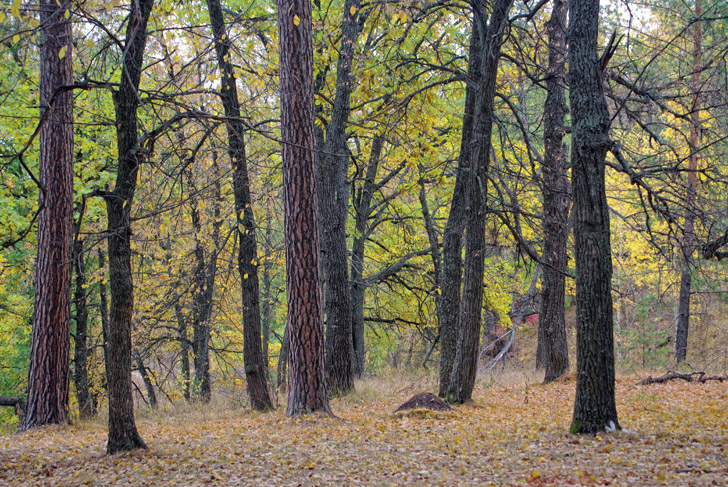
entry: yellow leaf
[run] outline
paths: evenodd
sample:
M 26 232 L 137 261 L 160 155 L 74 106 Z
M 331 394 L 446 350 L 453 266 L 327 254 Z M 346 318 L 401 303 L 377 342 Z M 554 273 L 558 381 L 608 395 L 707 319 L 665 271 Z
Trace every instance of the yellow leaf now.
M 39 26 L 39 22 L 37 19 L 33 18 L 32 17 L 29 21 L 29 23 L 32 28 L 36 28 Z
M 296 26 L 300 25 L 300 19 L 298 15 L 294 15 L 293 22 Z
M 16 18 L 20 20 L 20 0 L 14 0 L 12 5 L 11 8 L 11 15 Z
M 350 13 L 352 16 L 356 14 L 356 7 L 352 5 L 350 8 Z
M 70 11 L 68 10 L 66 10 L 64 14 L 65 19 L 69 19 L 70 17 Z
M 398 15 L 399 17 L 400 22 L 402 23 L 406 22 L 407 18 L 407 15 L 405 11 L 400 11 Z
M 90 49 L 92 49 L 95 45 L 94 41 L 90 39 L 89 38 L 86 42 L 87 47 Z
M 17 34 L 16 33 L 13 37 L 13 43 L 18 43 L 20 39 L 20 36 Z
M 244 273 L 243 278 L 243 279 L 247 279 L 248 278 L 248 274 L 246 273 Z
M 0 11 L 0 22 L 3 22 L 5 19 L 5 13 L 2 11 Z
M 59 51 L 58 55 L 59 59 L 63 59 L 66 55 L 67 50 L 67 46 L 63 46 Z

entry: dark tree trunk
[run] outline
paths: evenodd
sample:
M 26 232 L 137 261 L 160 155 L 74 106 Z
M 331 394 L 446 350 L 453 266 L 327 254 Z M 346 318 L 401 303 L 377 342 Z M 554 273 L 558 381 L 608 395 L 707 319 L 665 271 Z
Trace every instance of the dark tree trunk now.
M 463 294 L 460 306 L 457 348 L 449 387 L 445 395 L 450 402 L 464 403 L 471 400 L 477 371 L 477 362 L 480 340 L 480 330 L 483 302 L 483 281 L 485 250 L 486 199 L 496 85 L 500 53 L 512 0 L 498 0 L 494 3 L 489 19 L 483 3 L 476 4 L 475 21 L 479 26 L 477 31 L 484 33 L 480 46 L 480 76 L 476 85 L 474 121 L 466 189 L 468 194 L 465 243 L 465 260 L 463 280 Z
M 135 360 L 137 365 L 137 369 L 141 376 L 144 383 L 147 394 L 147 398 L 149 407 L 153 409 L 157 407 L 157 400 L 153 382 L 151 378 L 148 370 L 145 366 L 142 358 L 139 352 L 135 352 Z
M 72 25 L 64 15 L 67 10 L 72 8 L 69 0 L 59 2 L 42 0 L 39 5 L 41 29 L 39 102 L 41 109 L 41 119 L 45 119 L 39 133 L 39 177 L 41 188 L 41 210 L 38 222 L 38 248 L 35 273 L 35 294 L 29 363 L 27 411 L 20 430 L 50 424 L 68 423 L 69 383 L 70 315 L 69 295 L 71 276 L 71 266 L 73 211 L 73 100 L 71 91 L 59 92 L 58 88 L 72 83 Z
M 230 56 L 231 41 L 226 31 L 220 0 L 207 0 L 215 44 L 218 65 L 222 74 L 220 95 L 224 110 L 227 118 L 228 151 L 233 167 L 233 185 L 238 237 L 240 243 L 238 255 L 238 268 L 241 279 L 243 308 L 244 360 L 247 388 L 252 408 L 256 410 L 264 410 L 273 408 L 267 384 L 267 374 L 261 346 L 261 326 L 256 233 L 256 229 L 250 193 L 250 186 L 244 140 L 244 127 L 240 119 L 240 106 L 237 94 L 234 71 Z
M 469 52 L 468 82 L 467 82 L 460 150 L 455 183 L 448 219 L 444 230 L 442 242 L 442 274 L 440 278 L 442 289 L 439 321 L 440 331 L 440 346 L 439 395 L 444 398 L 450 389 L 453 368 L 456 356 L 458 335 L 458 315 L 460 307 L 460 297 L 462 270 L 462 236 L 465 226 L 467 198 L 466 189 L 470 163 L 476 96 L 476 87 L 480 80 L 481 73 L 480 62 L 480 39 L 477 22 L 473 21 Z
M 418 182 L 420 186 L 419 196 L 419 200 L 427 234 L 429 243 L 431 248 L 431 257 L 433 262 L 434 276 L 434 287 L 436 291 L 435 299 L 437 319 L 441 316 L 440 306 L 441 308 L 440 297 L 442 290 L 440 280 L 442 269 L 442 259 L 440 245 L 433 218 L 430 212 L 427 200 L 425 181 L 422 176 L 422 167 L 420 167 L 420 176 Z
M 187 323 L 185 319 L 181 304 L 178 301 L 175 305 L 175 313 L 178 325 L 178 332 L 180 344 L 180 373 L 183 390 L 183 396 L 188 403 L 191 398 L 191 387 L 189 349 L 190 345 L 187 333 Z
M 566 26 L 567 10 L 564 0 L 553 0 L 551 17 L 546 26 L 549 39 L 549 63 L 547 81 L 547 97 L 544 108 L 544 142 L 545 146 L 543 168 L 543 217 L 544 233 L 542 295 L 542 310 L 539 318 L 538 349 L 542 351 L 538 365 L 545 369 L 544 383 L 549 383 L 565 373 L 569 367 L 567 338 L 565 324 L 565 277 L 568 261 L 567 251 L 568 229 L 568 217 L 570 202 L 570 186 L 568 176 L 569 163 L 567 156 L 567 148 L 563 142 L 565 117 L 568 111 L 565 98 L 566 68 Z
M 134 417 L 131 374 L 132 345 L 133 285 L 131 266 L 131 229 L 130 216 L 139 166 L 143 161 L 143 152 L 139 146 L 137 112 L 140 102 L 138 91 L 147 36 L 147 24 L 154 0 L 140 0 L 132 2 L 127 27 L 127 36 L 124 47 L 119 89 L 114 94 L 117 133 L 118 167 L 114 190 L 106 196 L 108 227 L 109 280 L 111 296 L 107 353 L 107 374 L 109 405 L 109 437 L 107 447 L 107 454 L 147 447 L 137 432 Z
M 288 362 L 289 350 L 289 339 L 288 326 L 284 330 L 284 334 L 279 355 L 279 360 L 277 366 L 277 386 L 279 390 L 287 386 L 286 374 Z
M 272 316 L 272 304 L 270 262 L 270 258 L 266 255 L 263 261 L 263 282 L 261 326 L 262 324 L 262 349 L 263 361 L 267 368 L 269 365 L 269 353 L 270 331 Z M 271 215 L 270 204 L 266 208 L 266 242 L 272 242 L 271 221 Z
M 110 361 L 108 354 L 109 319 L 108 314 L 108 304 L 105 280 L 107 279 L 108 273 L 105 269 L 106 268 L 105 259 L 105 255 L 100 244 L 97 250 L 99 268 L 102 272 L 103 277 L 99 282 L 99 304 L 102 327 L 102 346 L 104 357 L 105 372 L 104 379 L 104 387 L 108 394 L 108 365 Z
M 352 333 L 354 353 L 353 372 L 356 377 L 361 377 L 365 370 L 365 363 L 366 359 L 365 350 L 364 299 L 366 287 L 363 277 L 363 270 L 366 240 L 369 234 L 368 221 L 372 212 L 372 201 L 376 187 L 375 180 L 381 158 L 381 154 L 384 143 L 384 138 L 383 134 L 377 134 L 373 140 L 364 182 L 359 193 L 355 195 L 353 203 L 355 214 L 355 229 L 352 247 L 351 265 L 351 283 Z
M 195 281 L 192 307 L 193 315 L 193 343 L 195 370 L 195 394 L 204 402 L 209 402 L 211 398 L 210 361 L 209 353 L 210 331 L 210 320 L 212 315 L 215 279 L 217 270 L 217 256 L 220 238 L 219 234 L 220 220 L 220 190 L 219 179 L 216 175 L 214 186 L 213 202 L 214 208 L 211 240 L 214 248 L 206 256 L 204 245 L 200 238 L 201 230 L 201 223 L 196 196 L 191 196 L 191 218 L 195 236 L 195 248 L 194 253 L 197 264 L 194 281 Z
M 347 177 L 349 163 L 346 129 L 350 112 L 350 99 L 354 81 L 351 75 L 356 40 L 360 30 L 358 22 L 360 0 L 346 0 L 342 20 L 342 35 L 337 67 L 336 91 L 331 116 L 326 131 L 326 138 L 318 163 L 318 187 L 321 241 L 321 258 L 325 289 L 324 313 L 326 321 L 326 340 L 325 363 L 328 391 L 333 394 L 344 393 L 354 388 L 352 366 L 354 353 L 352 329 L 352 313 L 347 262 L 346 223 L 348 213 L 349 193 Z
M 569 76 L 572 119 L 572 174 L 575 247 L 577 324 L 577 379 L 573 421 L 571 427 L 572 434 L 592 434 L 610 427 L 619 428 L 615 400 L 613 317 L 611 290 L 612 271 L 609 216 L 605 185 L 605 155 L 611 144 L 609 137 L 610 118 L 603 90 L 603 81 L 598 52 L 599 0 L 581 0 L 570 4 L 569 49 Z
M 307 0 L 279 0 L 278 9 L 280 67 L 281 123 L 285 219 L 285 246 L 286 252 L 289 349 L 289 388 L 287 416 L 295 416 L 312 412 L 330 412 L 325 380 L 321 288 L 319 270 L 318 211 L 315 158 L 313 65 L 311 2 Z
M 700 94 L 702 87 L 702 22 L 695 22 L 693 26 L 692 85 L 693 93 L 690 114 L 690 125 L 688 166 L 682 254 L 682 267 L 680 287 L 678 316 L 676 322 L 675 349 L 676 359 L 679 364 L 686 359 L 687 351 L 690 315 L 691 273 L 691 258 L 696 246 L 695 229 L 695 215 L 698 156 L 701 130 L 700 125 Z M 696 0 L 694 6 L 696 18 L 702 18 L 702 0 Z
M 76 331 L 75 336 L 74 373 L 74 380 L 79 408 L 80 419 L 89 419 L 95 414 L 94 405 L 89 391 L 88 372 L 87 366 L 88 358 L 87 338 L 88 330 L 88 312 L 86 300 L 86 291 L 85 286 L 86 282 L 84 254 L 84 240 L 77 240 L 74 246 L 73 259 L 75 271 L 75 280 L 74 299 Z

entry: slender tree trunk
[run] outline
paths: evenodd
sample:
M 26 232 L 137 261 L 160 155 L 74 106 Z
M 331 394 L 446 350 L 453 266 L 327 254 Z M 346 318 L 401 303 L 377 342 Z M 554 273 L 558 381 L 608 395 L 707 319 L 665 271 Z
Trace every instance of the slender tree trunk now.
M 261 326 L 262 324 L 262 347 L 263 361 L 268 368 L 269 363 L 269 353 L 270 331 L 272 316 L 271 274 L 270 269 L 270 258 L 266 255 L 263 261 L 263 282 Z M 270 204 L 266 208 L 266 242 L 270 243 L 272 241 L 271 222 L 271 215 Z
M 180 374 L 182 382 L 183 392 L 183 396 L 188 403 L 191 398 L 191 387 L 189 349 L 190 347 L 187 332 L 187 323 L 184 316 L 181 304 L 178 301 L 175 305 L 175 313 L 178 325 L 178 332 L 181 350 L 180 351 Z
M 154 409 L 158 406 L 155 389 L 148 370 L 145 366 L 141 356 L 138 351 L 134 351 L 135 359 L 137 365 L 137 369 L 141 376 L 145 386 L 147 393 L 148 402 L 150 408 Z
M 41 210 L 38 222 L 38 248 L 35 278 L 35 294 L 29 362 L 27 411 L 20 429 L 24 430 L 43 425 L 68 423 L 69 385 L 70 323 L 69 290 L 70 292 L 73 210 L 73 100 L 71 91 L 57 92 L 58 88 L 72 83 L 72 24 L 63 14 L 72 7 L 69 0 L 55 1 L 41 0 L 39 7 L 41 28 L 39 101 L 41 109 L 41 118 L 45 120 L 40 130 L 39 180 L 41 185 Z
M 81 420 L 90 418 L 95 414 L 94 407 L 89 390 L 88 373 L 88 348 L 87 344 L 88 322 L 88 311 L 86 301 L 84 247 L 84 240 L 77 240 L 74 246 L 73 259 L 75 271 L 75 280 L 74 299 L 76 332 L 75 337 L 74 372 L 74 380 L 79 407 L 79 413 Z
M 353 372 L 356 377 L 361 377 L 365 370 L 365 342 L 364 307 L 364 299 L 366 287 L 363 277 L 363 270 L 366 240 L 369 234 L 368 221 L 372 212 L 372 202 L 376 186 L 375 181 L 381 158 L 381 154 L 385 140 L 383 134 L 379 134 L 374 137 L 364 181 L 361 190 L 354 198 L 353 204 L 355 212 L 355 228 L 351 254 L 350 290 L 351 294 L 352 330 L 354 353 Z
M 142 68 L 147 34 L 147 24 L 153 5 L 153 0 L 139 0 L 131 3 L 131 10 L 128 20 L 119 89 L 114 94 L 117 133 L 118 163 L 116 182 L 113 192 L 105 197 L 108 218 L 109 276 L 111 299 L 109 322 L 107 374 L 109 403 L 109 436 L 107 446 L 107 454 L 147 447 L 137 432 L 134 417 L 131 374 L 132 345 L 133 287 L 131 264 L 131 226 L 130 217 L 139 166 L 143 161 L 143 150 L 139 147 L 137 111 L 140 104 L 138 91 Z
M 273 408 L 267 384 L 267 374 L 261 346 L 261 327 L 256 232 L 256 227 L 250 193 L 250 186 L 244 140 L 244 127 L 240 119 L 240 105 L 237 94 L 234 70 L 230 57 L 231 41 L 225 27 L 223 12 L 219 0 L 207 0 L 215 44 L 218 65 L 222 73 L 220 98 L 227 118 L 228 151 L 233 167 L 233 185 L 238 237 L 240 243 L 238 255 L 238 268 L 242 285 L 244 352 L 244 362 L 248 392 L 253 410 L 264 410 Z
M 354 352 L 352 329 L 352 313 L 347 260 L 346 227 L 349 202 L 349 187 L 347 183 L 347 175 L 349 164 L 346 129 L 350 112 L 350 99 L 354 81 L 351 74 L 356 40 L 360 31 L 358 21 L 360 0 L 345 0 L 342 24 L 342 37 L 337 66 L 336 92 L 330 120 L 327 125 L 326 138 L 318 163 L 318 188 L 321 238 L 321 258 L 325 284 L 325 297 L 324 310 L 326 321 L 326 340 L 325 365 L 329 394 L 345 393 L 354 387 L 352 368 Z
M 287 383 L 286 374 L 288 362 L 289 350 L 289 336 L 288 329 L 287 325 L 284 331 L 283 342 L 281 346 L 277 368 L 277 386 L 279 390 L 285 387 Z
M 195 257 L 197 264 L 192 308 L 193 312 L 193 347 L 195 358 L 195 391 L 202 402 L 209 402 L 211 397 L 210 360 L 209 353 L 210 331 L 210 323 L 213 307 L 214 287 L 217 270 L 217 256 L 219 248 L 220 207 L 221 197 L 219 179 L 216 174 L 214 186 L 213 203 L 214 207 L 213 214 L 212 234 L 210 238 L 213 247 L 206 257 L 204 245 L 200 237 L 202 229 L 196 196 L 191 197 L 192 208 L 191 217 L 195 235 Z
M 450 384 L 446 396 L 450 402 L 464 403 L 471 400 L 477 371 L 477 362 L 480 340 L 480 331 L 483 303 L 483 281 L 485 250 L 486 199 L 496 85 L 500 53 L 512 0 L 497 0 L 494 4 L 486 27 L 487 16 L 484 4 L 478 4 L 475 13 L 475 21 L 481 26 L 477 31 L 485 33 L 481 45 L 481 74 L 476 86 L 475 109 L 467 185 L 468 197 L 465 244 L 465 262 L 463 280 L 463 294 L 460 306 L 457 349 Z
M 460 300 L 462 269 L 462 236 L 465 226 L 467 199 L 466 187 L 470 164 L 476 96 L 476 88 L 481 78 L 480 37 L 475 19 L 472 23 L 472 29 L 469 52 L 468 82 L 467 82 L 461 141 L 455 184 L 448 218 L 443 234 L 442 249 L 442 275 L 440 279 L 442 289 L 439 321 L 440 329 L 440 344 L 439 395 L 444 398 L 450 389 L 452 374 L 456 356 L 458 335 L 458 315 L 460 307 Z
M 429 243 L 431 248 L 431 257 L 433 262 L 434 276 L 434 286 L 436 291 L 435 300 L 437 317 L 440 318 L 441 314 L 441 295 L 442 289 L 440 280 L 442 269 L 442 259 L 439 240 L 436 232 L 433 218 L 428 206 L 426 191 L 425 182 L 422 176 L 422 167 L 420 167 L 420 176 L 418 182 L 420 186 L 419 196 L 419 200 L 427 234 Z
M 612 270 L 609 216 L 605 184 L 605 155 L 611 144 L 609 137 L 610 118 L 603 90 L 603 80 L 597 48 L 599 13 L 599 0 L 581 0 L 570 4 L 569 49 L 569 75 L 572 118 L 572 174 L 575 245 L 577 323 L 577 379 L 573 421 L 571 427 L 572 434 L 592 434 L 610 427 L 619 428 L 615 399 L 613 316 L 611 289 Z
M 553 0 L 551 17 L 546 26 L 549 39 L 549 63 L 547 83 L 547 97 L 544 108 L 544 124 L 543 205 L 544 236 L 542 292 L 542 310 L 539 321 L 538 347 L 542 352 L 539 365 L 545 369 L 544 383 L 549 383 L 565 373 L 569 367 L 567 338 L 565 324 L 565 275 L 567 268 L 568 217 L 570 202 L 570 186 L 567 173 L 569 168 L 566 146 L 563 142 L 565 117 L 568 112 L 565 98 L 566 68 L 566 26 L 567 10 L 564 0 Z
M 692 59 L 693 63 L 692 88 L 693 92 L 690 116 L 690 126 L 688 166 L 682 254 L 682 266 L 678 313 L 676 325 L 675 346 L 676 361 L 680 363 L 686 359 L 690 316 L 691 272 L 691 258 L 696 246 L 694 223 L 695 218 L 698 154 L 701 133 L 700 124 L 700 92 L 702 88 L 702 22 L 698 21 L 693 24 L 693 52 Z M 702 0 L 695 0 L 695 18 L 702 18 Z
M 103 272 L 103 277 L 99 283 L 99 304 L 102 327 L 102 346 L 104 357 L 105 372 L 104 379 L 104 387 L 108 396 L 108 367 L 110 362 L 108 346 L 109 328 L 108 304 L 105 280 L 108 275 L 105 262 L 105 255 L 100 244 L 97 250 L 99 268 Z
M 318 214 L 315 157 L 312 26 L 311 5 L 308 0 L 279 0 L 278 9 L 280 68 L 281 121 L 285 222 L 285 246 L 286 250 L 289 351 L 289 388 L 287 416 L 295 416 L 312 412 L 330 412 L 326 388 L 324 363 L 322 306 L 319 270 Z

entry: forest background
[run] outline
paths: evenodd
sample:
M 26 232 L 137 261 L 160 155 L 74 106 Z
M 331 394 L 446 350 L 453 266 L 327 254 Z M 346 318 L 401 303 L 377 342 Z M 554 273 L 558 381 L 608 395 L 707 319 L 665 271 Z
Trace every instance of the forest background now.
M 600 29 L 606 92 L 611 116 L 611 136 L 620 150 L 607 161 L 607 191 L 611 214 L 616 364 L 621 372 L 663 369 L 673 365 L 681 291 L 689 274 L 690 330 L 684 368 L 724 373 L 728 366 L 728 323 L 724 320 L 728 274 L 719 249 L 726 240 L 728 221 L 725 181 L 728 9 L 724 1 L 617 2 L 603 5 Z M 363 332 L 360 374 L 375 375 L 389 368 L 435 369 L 439 358 L 437 302 L 441 291 L 436 268 L 453 192 L 462 131 L 471 16 L 465 2 L 371 2 L 349 7 L 335 1 L 314 3 L 313 18 L 317 129 L 326 132 L 333 117 L 343 15 L 358 13 L 360 32 L 355 43 L 346 149 L 351 159 L 339 190 L 348 206 L 345 226 L 353 327 Z M 193 2 L 158 1 L 151 14 L 139 94 L 139 126 L 147 162 L 140 167 L 132 216 L 132 265 L 136 297 L 133 318 L 133 353 L 137 404 L 175 403 L 210 393 L 237 402 L 247 402 L 241 291 L 248 274 L 238 272 L 238 250 L 247 229 L 239 228 L 220 90 L 221 75 L 207 9 Z M 544 237 L 542 211 L 545 83 L 548 77 L 547 7 L 534 8 L 539 2 L 514 3 L 499 70 L 487 198 L 487 245 L 481 367 L 535 367 L 537 342 L 538 280 Z M 79 411 L 78 389 L 84 387 L 93 412 L 105 405 L 104 351 L 107 278 L 106 208 L 100 194 L 112 188 L 117 166 L 116 123 L 110 90 L 121 84 L 121 39 L 129 13 L 128 6 L 114 2 L 74 4 L 68 12 L 74 31 L 74 201 L 73 380 L 72 411 Z M 37 182 L 38 72 L 37 21 L 32 6 L 17 1 L 4 5 L 0 15 L 0 100 L 0 396 L 22 396 L 27 386 L 32 317 L 39 190 Z M 286 315 L 276 9 L 275 2 L 227 2 L 224 7 L 231 49 L 226 58 L 234 70 L 245 133 L 252 211 L 256 218 L 257 256 L 250 264 L 259 275 L 263 353 L 271 384 L 285 381 L 284 353 Z M 574 358 L 574 285 L 567 277 L 566 302 L 569 355 Z M 16 427 L 14 412 L 2 409 L 0 419 L 7 430 Z M 78 320 L 86 320 L 85 346 L 79 346 Z

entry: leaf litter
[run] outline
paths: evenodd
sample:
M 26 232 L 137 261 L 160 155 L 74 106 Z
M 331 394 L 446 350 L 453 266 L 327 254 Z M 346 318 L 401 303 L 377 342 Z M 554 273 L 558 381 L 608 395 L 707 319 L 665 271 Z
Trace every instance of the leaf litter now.
M 500 486 L 603 485 L 625 486 L 642 485 L 719 486 L 728 484 L 728 383 L 670 383 L 648 386 L 635 386 L 634 380 L 620 379 L 617 384 L 617 401 L 621 425 L 630 431 L 581 436 L 568 435 L 575 384 L 566 382 L 547 385 L 501 385 L 477 388 L 474 403 L 457 407 L 456 415 L 395 415 L 391 413 L 413 392 L 409 390 L 372 398 L 342 398 L 331 402 L 337 418 L 315 416 L 288 420 L 281 409 L 267 413 L 233 410 L 186 417 L 141 418 L 137 425 L 150 450 L 105 456 L 106 427 L 92 423 L 44 429 L 0 437 L 0 486 L 132 485 L 137 486 L 201 485 L 238 486 L 413 485 L 496 485 Z

